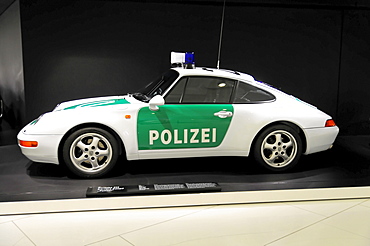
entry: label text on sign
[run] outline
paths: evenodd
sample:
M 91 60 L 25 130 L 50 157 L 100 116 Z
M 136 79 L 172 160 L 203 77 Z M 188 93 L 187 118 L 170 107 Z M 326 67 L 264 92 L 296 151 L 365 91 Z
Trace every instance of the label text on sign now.
M 176 144 L 185 144 L 189 143 L 193 144 L 200 143 L 211 143 L 209 142 L 216 143 L 216 136 L 217 128 L 203 128 L 201 129 L 184 129 L 182 137 L 180 137 L 178 129 L 174 129 L 173 132 L 167 129 L 160 132 L 156 130 L 149 130 L 149 144 L 152 145 L 158 140 L 161 141 L 162 144 L 167 145 L 171 143 Z

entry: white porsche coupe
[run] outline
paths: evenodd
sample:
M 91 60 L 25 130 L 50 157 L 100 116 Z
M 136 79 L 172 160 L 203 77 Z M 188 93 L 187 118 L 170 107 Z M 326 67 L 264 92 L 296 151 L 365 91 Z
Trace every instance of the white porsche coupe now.
M 339 130 L 332 118 L 315 107 L 264 83 L 256 81 L 252 76 L 235 71 L 207 68 L 172 68 L 139 92 L 122 96 L 115 96 L 85 99 L 65 102 L 58 105 L 53 111 L 44 114 L 24 127 L 18 134 L 18 142 L 23 154 L 33 161 L 57 164 L 63 163 L 75 174 L 81 177 L 92 178 L 102 177 L 112 169 L 120 155 L 124 155 L 129 160 L 163 158 L 175 158 L 217 156 L 252 156 L 255 161 L 264 167 L 273 171 L 285 171 L 295 166 L 298 162 L 301 154 L 309 154 L 329 149 L 335 140 Z

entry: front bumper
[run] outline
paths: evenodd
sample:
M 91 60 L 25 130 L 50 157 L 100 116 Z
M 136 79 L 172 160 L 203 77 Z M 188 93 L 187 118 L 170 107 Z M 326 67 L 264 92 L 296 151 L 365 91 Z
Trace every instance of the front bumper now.
M 58 155 L 58 147 L 63 135 L 43 135 L 29 134 L 25 134 L 23 130 L 17 135 L 18 141 L 18 145 L 25 156 L 29 159 L 35 162 L 41 162 L 48 163 L 59 164 Z M 28 141 L 37 141 L 38 145 L 37 147 L 24 147 L 19 144 L 19 140 Z

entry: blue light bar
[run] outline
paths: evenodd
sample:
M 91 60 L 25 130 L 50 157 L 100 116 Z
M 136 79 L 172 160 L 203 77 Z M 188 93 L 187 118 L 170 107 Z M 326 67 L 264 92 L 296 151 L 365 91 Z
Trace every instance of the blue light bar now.
M 194 53 L 195 52 L 186 52 L 185 55 L 185 64 L 195 64 Z
M 191 69 L 195 68 L 195 63 L 194 52 L 188 52 L 184 53 L 180 52 L 171 52 L 171 66 L 174 67 L 181 67 L 189 69 Z
M 189 69 L 194 69 L 195 67 L 195 63 L 194 52 L 187 52 L 186 51 L 185 56 L 184 68 Z

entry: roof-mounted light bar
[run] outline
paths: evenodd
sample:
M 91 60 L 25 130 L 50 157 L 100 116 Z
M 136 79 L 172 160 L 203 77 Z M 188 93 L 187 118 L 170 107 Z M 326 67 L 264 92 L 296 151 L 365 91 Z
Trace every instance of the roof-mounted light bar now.
M 194 52 L 171 52 L 171 67 L 182 67 L 188 69 L 194 69 L 195 67 L 195 63 Z

